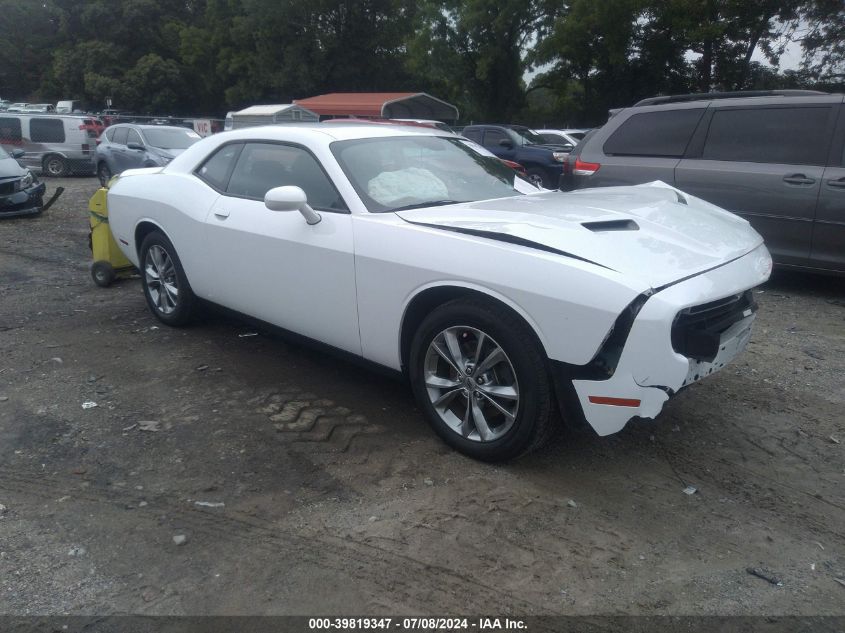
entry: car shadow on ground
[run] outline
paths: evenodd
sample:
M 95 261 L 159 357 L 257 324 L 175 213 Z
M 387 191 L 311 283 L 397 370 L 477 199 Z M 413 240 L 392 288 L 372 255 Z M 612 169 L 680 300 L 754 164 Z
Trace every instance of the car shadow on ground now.
M 845 277 L 832 275 L 816 274 L 791 270 L 775 269 L 770 279 L 762 288 L 768 291 L 780 290 L 792 294 L 817 296 L 845 302 Z

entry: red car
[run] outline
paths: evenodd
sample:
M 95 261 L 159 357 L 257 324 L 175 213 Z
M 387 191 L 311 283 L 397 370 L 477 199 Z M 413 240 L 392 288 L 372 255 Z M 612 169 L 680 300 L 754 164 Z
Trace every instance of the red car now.
M 105 128 L 103 121 L 97 118 L 91 117 L 84 118 L 82 123 L 79 127 L 79 129 L 83 129 L 88 131 L 88 137 L 98 139 Z

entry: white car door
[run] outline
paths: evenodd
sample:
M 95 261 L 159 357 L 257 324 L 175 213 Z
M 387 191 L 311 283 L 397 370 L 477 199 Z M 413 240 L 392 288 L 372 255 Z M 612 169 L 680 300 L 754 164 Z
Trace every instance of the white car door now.
M 357 313 L 353 245 L 352 219 L 342 199 L 315 157 L 303 147 L 279 143 L 249 142 L 243 145 L 225 185 L 219 183 L 221 194 L 206 219 L 207 242 L 216 277 L 212 300 L 226 307 L 350 352 L 361 355 Z M 310 205 L 320 213 L 322 221 L 310 226 L 299 212 L 280 212 L 267 209 L 263 201 L 265 193 L 272 187 L 297 185 L 305 191 Z M 231 146 L 223 146 L 218 152 L 232 152 Z

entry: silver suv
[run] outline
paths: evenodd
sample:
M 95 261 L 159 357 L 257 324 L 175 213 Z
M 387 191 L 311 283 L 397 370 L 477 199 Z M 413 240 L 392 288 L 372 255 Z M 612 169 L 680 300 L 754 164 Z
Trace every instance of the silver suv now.
M 117 175 L 127 169 L 147 167 L 164 166 L 180 153 L 201 139 L 197 133 L 184 127 L 149 125 L 119 124 L 108 127 L 101 137 L 101 141 L 96 150 L 96 171 L 101 184 L 105 186 L 113 175 Z
M 568 157 L 561 184 L 563 189 L 636 184 L 660 180 L 746 218 L 764 239 L 778 265 L 845 275 L 845 108 L 842 94 L 787 90 L 698 94 L 650 98 L 614 113 L 604 127 L 590 132 Z

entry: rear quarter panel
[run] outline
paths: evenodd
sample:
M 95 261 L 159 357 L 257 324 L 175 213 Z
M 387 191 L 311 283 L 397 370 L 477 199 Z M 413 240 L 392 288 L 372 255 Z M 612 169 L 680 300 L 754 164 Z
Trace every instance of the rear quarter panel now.
M 220 195 L 192 174 L 172 173 L 163 173 L 155 169 L 151 173 L 140 170 L 136 173 L 126 172 L 109 188 L 108 201 L 110 225 L 121 249 L 135 266 L 139 266 L 139 255 L 136 244 L 136 230 L 141 223 L 149 222 L 157 226 L 172 241 L 195 295 L 207 298 L 213 283 L 213 271 L 206 254 L 205 222 L 208 212 Z

